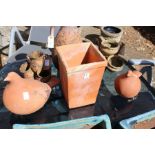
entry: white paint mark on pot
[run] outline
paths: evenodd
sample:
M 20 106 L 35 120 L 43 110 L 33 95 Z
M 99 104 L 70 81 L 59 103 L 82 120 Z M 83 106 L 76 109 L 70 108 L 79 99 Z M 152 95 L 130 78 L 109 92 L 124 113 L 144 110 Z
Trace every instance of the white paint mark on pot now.
M 25 100 L 29 100 L 30 98 L 29 92 L 23 92 L 23 99 Z
M 84 79 L 89 79 L 90 75 L 88 72 L 85 72 L 84 75 Z

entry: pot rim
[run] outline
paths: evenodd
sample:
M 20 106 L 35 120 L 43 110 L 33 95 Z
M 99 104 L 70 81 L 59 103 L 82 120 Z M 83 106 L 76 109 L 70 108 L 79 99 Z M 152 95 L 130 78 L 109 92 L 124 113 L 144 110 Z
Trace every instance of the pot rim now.
M 116 55 L 112 55 L 107 58 L 108 63 L 108 67 L 113 70 L 117 70 L 115 71 L 119 70 L 118 71 L 123 69 L 124 64 L 123 61 L 120 56 Z M 119 66 L 117 67 L 112 64 L 110 60 L 113 58 L 121 59 L 119 60 L 123 62 L 122 63 L 121 66 Z

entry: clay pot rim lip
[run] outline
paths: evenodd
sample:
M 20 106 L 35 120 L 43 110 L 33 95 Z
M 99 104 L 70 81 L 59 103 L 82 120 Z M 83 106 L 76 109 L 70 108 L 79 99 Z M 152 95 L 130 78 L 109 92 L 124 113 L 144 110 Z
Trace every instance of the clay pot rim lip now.
M 85 42 L 87 43 L 82 43 L 70 44 L 66 45 L 58 46 L 56 48 L 56 52 L 57 50 L 59 61 L 62 61 L 63 65 L 64 63 L 65 69 L 68 73 L 71 72 L 73 71 L 71 70 L 76 70 L 77 67 L 82 66 L 87 68 L 88 67 L 89 69 L 90 65 L 98 64 L 103 65 L 106 67 L 108 63 L 106 57 L 101 53 L 99 49 L 97 49 L 97 47 L 91 42 Z M 91 47 L 89 46 L 93 46 L 94 49 L 95 47 L 96 52 L 99 54 L 102 59 L 102 61 L 88 63 L 86 64 L 82 64 L 77 66 L 69 67 L 65 60 L 61 58 L 63 57 L 63 56 L 62 52 L 63 54 L 62 50 L 61 52 L 58 52 L 59 50 L 60 49 L 64 47 L 65 46 L 65 47 L 69 46 L 73 46 L 84 45 L 82 44 L 88 45 L 88 49 Z
M 92 44 L 92 42 L 83 42 L 79 43 L 69 44 L 58 46 L 55 47 L 57 52 L 58 50 L 59 52 L 59 48 L 60 49 L 64 47 L 65 47 L 69 46 L 67 47 L 71 46 L 75 46 L 84 44 L 90 46 L 88 45 Z M 61 53 L 62 52 L 60 52 L 60 53 Z
M 117 55 L 110 55 L 107 59 L 109 65 L 112 67 L 117 69 L 118 68 L 124 66 L 124 65 L 123 61 L 121 57 Z M 115 58 L 121 61 L 122 65 L 118 67 L 114 66 L 111 62 L 110 60 L 113 58 Z
M 118 53 L 117 49 L 115 52 L 108 52 L 105 50 L 101 50 L 103 55 L 107 56 L 105 57 L 109 57 L 109 56 L 117 54 Z M 112 50 L 111 49 L 111 51 L 112 51 Z
M 119 26 L 101 26 L 100 30 L 102 31 L 100 32 L 108 37 L 113 36 L 111 37 L 116 38 L 122 35 L 123 31 L 123 28 Z M 119 33 L 111 33 L 104 29 L 106 27 L 114 27 L 121 30 L 120 31 Z
M 107 62 L 108 60 L 108 64 L 107 68 L 112 71 L 115 72 L 121 71 L 123 69 L 124 65 L 123 60 L 122 61 L 122 65 L 118 67 L 114 66 L 110 63 L 109 64 L 110 61 L 109 60 L 114 57 L 122 59 L 121 58 L 121 57 L 117 55 L 112 55 L 108 57 Z
M 117 69 L 110 66 L 107 66 L 108 69 L 113 72 L 118 72 L 122 70 L 123 68 L 123 66 L 122 66 L 118 68 Z
M 117 44 L 117 46 L 115 47 L 109 47 L 103 46 L 101 43 L 100 47 L 104 49 L 113 49 L 111 50 L 119 48 L 121 45 L 121 43 L 113 42 L 109 42 L 109 44 Z
M 106 30 L 106 28 L 113 28 L 113 29 L 117 29 L 119 32 L 115 33 L 114 34 L 117 34 L 120 33 L 122 29 L 119 26 L 103 26 L 102 29 L 104 29 L 107 32 L 112 33 Z M 112 34 L 113 34 L 113 33 Z
M 102 46 L 99 47 L 101 51 L 101 53 L 105 54 L 105 56 L 109 56 L 112 55 L 117 54 L 121 46 L 121 43 L 119 43 L 117 47 L 113 48 L 109 48 L 101 47 Z M 117 51 L 117 49 L 118 49 L 118 50 Z
M 107 67 L 107 62 L 94 62 L 90 64 L 89 63 L 87 64 L 83 64 L 78 66 L 72 67 L 68 68 L 70 69 L 67 68 L 66 70 L 68 74 L 71 74 L 77 72 L 81 72 L 83 70 L 91 70 L 93 69 L 89 67 L 96 65 L 100 65 L 94 68 L 98 69 L 96 68 L 100 68 L 104 67 L 102 66 Z M 84 68 L 79 71 L 79 66 L 82 67 Z

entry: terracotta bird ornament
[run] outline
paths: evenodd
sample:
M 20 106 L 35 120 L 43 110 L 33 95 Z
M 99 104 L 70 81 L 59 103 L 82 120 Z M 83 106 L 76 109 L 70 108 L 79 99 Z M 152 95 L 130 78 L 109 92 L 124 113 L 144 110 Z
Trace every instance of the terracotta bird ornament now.
M 21 77 L 16 73 L 14 72 L 10 72 L 4 80 L 5 81 L 9 82 L 5 88 L 3 94 L 3 102 L 6 108 L 13 113 L 21 115 L 25 115 L 33 113 L 37 111 L 42 108 L 48 99 L 50 95 L 51 91 L 51 89 L 48 85 L 48 84 L 40 82 L 40 81 L 32 79 L 25 79 Z

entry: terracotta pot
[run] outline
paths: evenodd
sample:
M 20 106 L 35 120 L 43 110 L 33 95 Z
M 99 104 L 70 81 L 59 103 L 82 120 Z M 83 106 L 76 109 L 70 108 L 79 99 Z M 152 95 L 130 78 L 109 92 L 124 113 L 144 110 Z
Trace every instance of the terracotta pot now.
M 35 112 L 44 106 L 50 95 L 51 89 L 48 85 L 39 81 L 31 79 L 25 79 L 21 78 L 18 74 L 14 72 L 10 72 L 5 79 L 5 81 L 8 81 L 9 83 L 6 87 L 3 93 L 3 102 L 6 108 L 13 113 L 17 114 L 22 115 L 30 114 Z
M 122 70 L 124 65 L 123 61 L 121 57 L 117 55 L 113 55 L 109 56 L 107 60 L 108 62 L 108 67 L 107 65 L 108 69 L 110 69 L 112 71 L 113 71 L 117 72 Z
M 117 77 L 115 81 L 115 88 L 118 94 L 126 98 L 132 98 L 136 96 L 137 96 L 141 89 L 141 82 L 139 78 L 142 74 L 141 72 L 137 71 L 133 71 L 129 70 L 128 72 Z
M 55 39 L 55 48 L 53 54 L 52 52 L 53 61 L 56 67 L 58 68 L 58 60 L 57 56 L 56 47 L 59 46 L 71 44 L 80 43 L 82 42 L 81 33 L 80 29 L 75 26 L 62 26 Z
M 110 42 L 106 40 L 102 37 L 99 38 L 102 39 L 100 46 L 100 49 L 103 55 L 108 56 L 112 55 L 117 54 L 120 48 L 120 43 L 114 42 Z
M 101 34 L 105 39 L 109 41 L 113 41 L 119 43 L 121 39 L 123 33 L 123 29 L 121 27 L 113 26 L 103 26 L 105 27 L 101 27 Z
M 56 48 L 58 53 L 59 63 L 60 77 L 62 85 L 63 92 L 66 100 L 68 103 L 69 108 L 74 108 L 83 106 L 95 103 L 103 75 L 106 65 L 107 67 L 107 63 L 106 59 L 95 46 L 91 43 L 78 43 L 80 44 L 75 44 L 60 46 Z
M 81 36 L 81 32 L 80 32 L 79 28 L 78 28 L 75 26 L 63 26 L 58 33 L 55 39 L 55 47 L 69 44 L 78 43 L 82 42 Z

